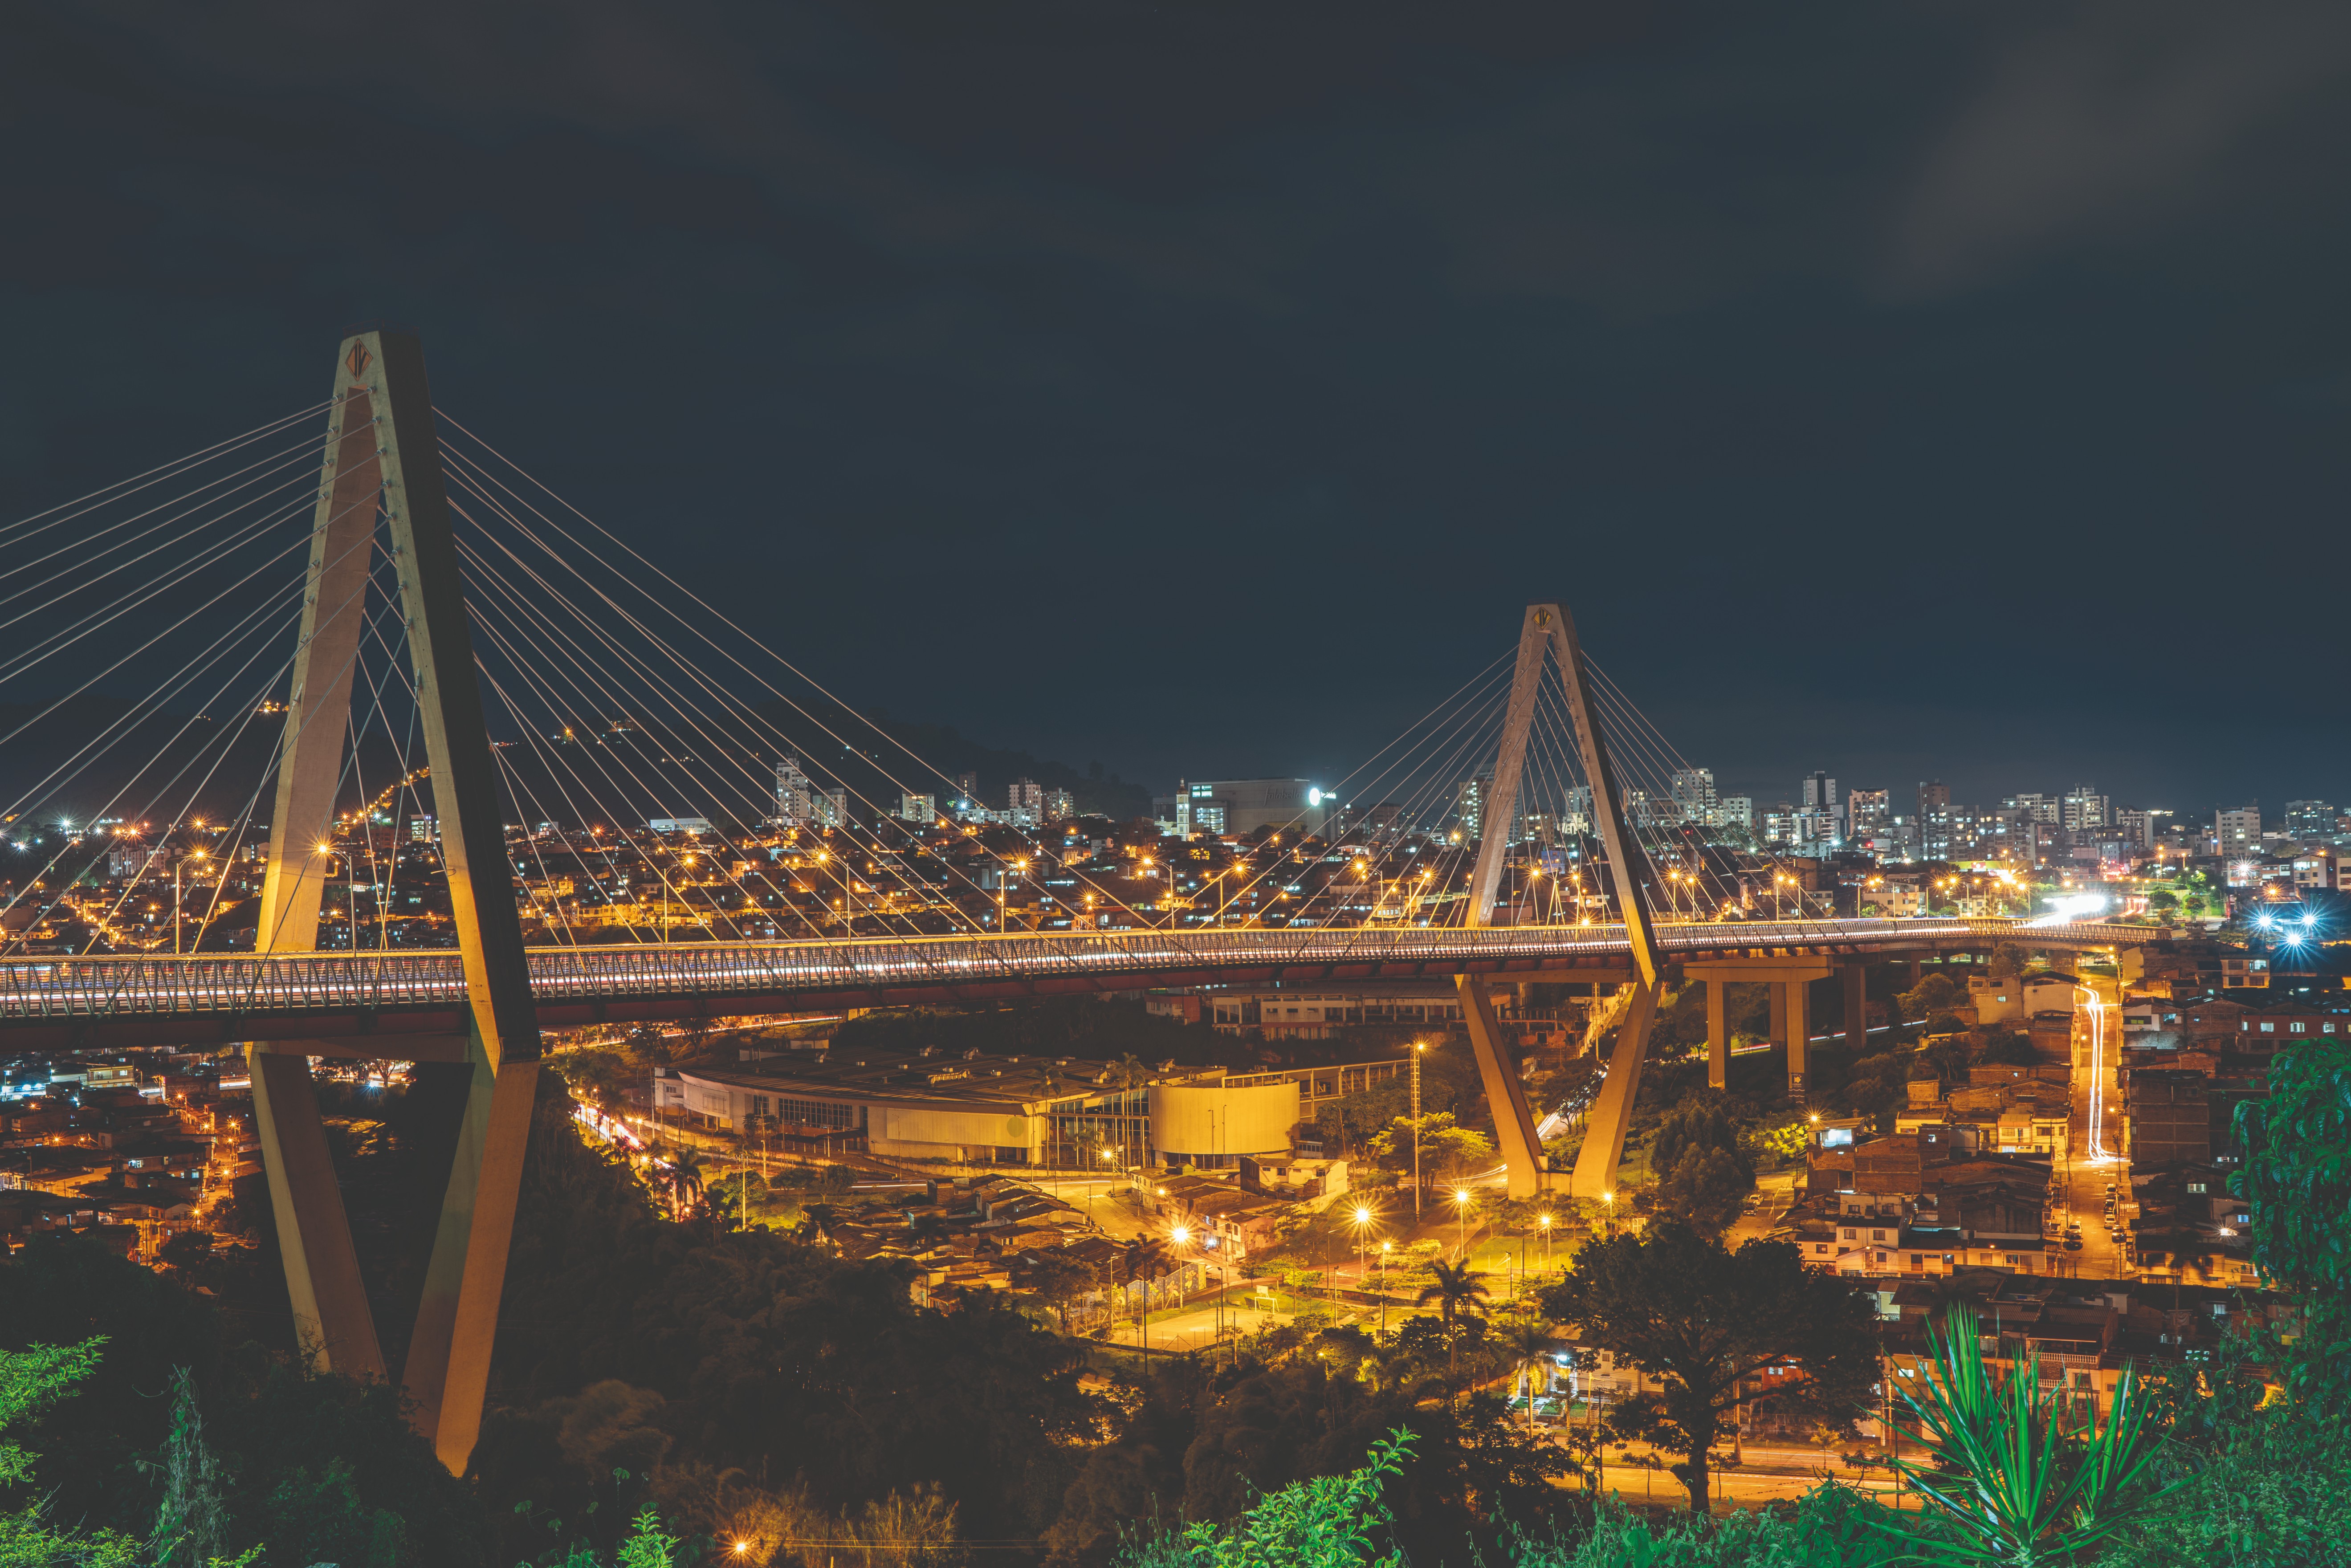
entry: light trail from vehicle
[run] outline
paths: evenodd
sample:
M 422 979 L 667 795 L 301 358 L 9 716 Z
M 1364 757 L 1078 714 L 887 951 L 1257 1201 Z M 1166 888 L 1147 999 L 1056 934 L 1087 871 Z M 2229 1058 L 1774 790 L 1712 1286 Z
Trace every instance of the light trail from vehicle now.
M 2077 984 L 2076 988 L 2089 1015 L 2091 1040 L 2090 1082 L 2087 1124 L 2088 1163 L 2109 1164 L 2117 1157 L 2105 1150 L 2103 1144 L 2104 1071 L 2107 1009 L 2093 987 Z

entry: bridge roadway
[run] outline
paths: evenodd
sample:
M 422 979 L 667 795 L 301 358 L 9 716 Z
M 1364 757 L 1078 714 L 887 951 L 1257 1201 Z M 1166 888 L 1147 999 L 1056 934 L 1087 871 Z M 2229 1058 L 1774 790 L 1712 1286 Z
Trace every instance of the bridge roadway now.
M 970 1002 L 1155 986 L 1332 982 L 1479 974 L 1501 979 L 1629 977 L 1630 948 L 1622 926 L 1203 930 L 545 947 L 528 954 L 538 1019 L 546 1027 L 795 1010 Z M 332 1054 L 436 1059 L 466 1030 L 466 983 L 455 950 L 228 956 L 28 957 L 0 962 L 0 1054 L 162 1044 L 211 1045 L 250 1040 L 315 1040 Z M 1661 943 L 1674 960 L 1920 956 L 2019 938 L 2036 947 L 2076 948 L 2142 942 L 2162 934 L 2151 928 L 2088 923 L 2027 925 L 2005 920 L 1921 918 L 1663 924 Z

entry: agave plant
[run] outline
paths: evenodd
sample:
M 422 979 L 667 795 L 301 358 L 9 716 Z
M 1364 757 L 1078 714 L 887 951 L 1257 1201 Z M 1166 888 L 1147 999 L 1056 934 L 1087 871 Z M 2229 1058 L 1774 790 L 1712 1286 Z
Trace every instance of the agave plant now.
M 1985 1364 L 1974 1313 L 1955 1304 L 1943 1329 L 1928 1331 L 1930 1365 L 1924 1390 L 1901 1396 L 1917 1424 L 1902 1434 L 1933 1452 L 1934 1465 L 1895 1462 L 1931 1507 L 1918 1515 L 1892 1515 L 1878 1527 L 1907 1538 L 1908 1559 L 1947 1568 L 2029 1568 L 2074 1563 L 2079 1552 L 2111 1539 L 2126 1525 L 2146 1519 L 2178 1486 L 2149 1491 L 2140 1490 L 2160 1437 L 2147 1426 L 2150 1400 L 2126 1368 L 2105 1426 L 2088 1433 L 2068 1433 L 2059 1419 L 2059 1395 L 2042 1393 L 2037 1355 L 2001 1384 Z

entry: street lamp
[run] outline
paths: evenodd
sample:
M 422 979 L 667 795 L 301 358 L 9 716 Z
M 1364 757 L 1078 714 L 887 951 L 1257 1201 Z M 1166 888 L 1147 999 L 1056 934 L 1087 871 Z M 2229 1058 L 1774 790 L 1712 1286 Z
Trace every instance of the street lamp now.
M 1384 1333 L 1386 1329 L 1387 1294 L 1386 1278 L 1389 1258 L 1395 1243 L 1389 1239 L 1383 1239 L 1381 1246 L 1383 1263 L 1381 1294 L 1381 1329 Z
M 1367 1282 L 1368 1270 L 1366 1254 L 1367 1243 L 1367 1228 L 1374 1217 L 1368 1206 L 1359 1206 L 1353 1211 L 1353 1222 L 1355 1228 L 1359 1262 L 1359 1280 Z
M 1551 1241 L 1552 1216 L 1546 1213 L 1538 1217 L 1538 1225 L 1543 1239 L 1546 1273 L 1550 1270 L 1552 1264 Z
M 174 956 L 181 956 L 183 951 L 181 930 L 183 890 L 183 879 L 186 859 L 193 858 L 201 860 L 207 857 L 209 852 L 200 847 L 193 850 L 174 862 Z
M 1189 1228 L 1180 1224 L 1171 1228 L 1170 1240 L 1179 1250 L 1176 1273 L 1176 1283 L 1178 1299 L 1177 1307 L 1181 1308 L 1185 1286 L 1185 1266 L 1179 1251 L 1191 1240 Z
M 1472 1200 L 1472 1196 L 1467 1188 L 1457 1188 L 1453 1196 L 1457 1206 L 1457 1212 L 1460 1228 L 1460 1243 L 1465 1260 L 1467 1256 L 1467 1220 L 1468 1207 Z

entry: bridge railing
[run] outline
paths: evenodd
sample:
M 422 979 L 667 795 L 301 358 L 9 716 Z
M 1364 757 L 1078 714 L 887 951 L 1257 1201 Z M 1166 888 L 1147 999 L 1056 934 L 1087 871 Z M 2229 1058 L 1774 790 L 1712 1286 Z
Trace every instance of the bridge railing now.
M 1203 970 L 1278 969 L 1288 966 L 1413 966 L 1484 961 L 1586 961 L 1630 955 L 1622 926 L 1551 926 L 1163 930 L 534 949 L 528 956 L 535 995 L 547 1001 L 768 995 L 977 985 L 994 979 L 1101 978 Z M 467 993 L 458 954 L 439 950 L 390 954 L 318 953 L 263 956 L 34 957 L 0 962 L 0 1021 L 131 1015 L 397 1010 L 461 1006 Z M 2003 920 L 1928 918 L 1689 923 L 1659 927 L 1667 952 L 1686 956 L 1798 946 L 1873 949 L 2002 938 L 2093 946 L 2146 941 L 2159 931 L 2105 923 L 2027 926 Z

